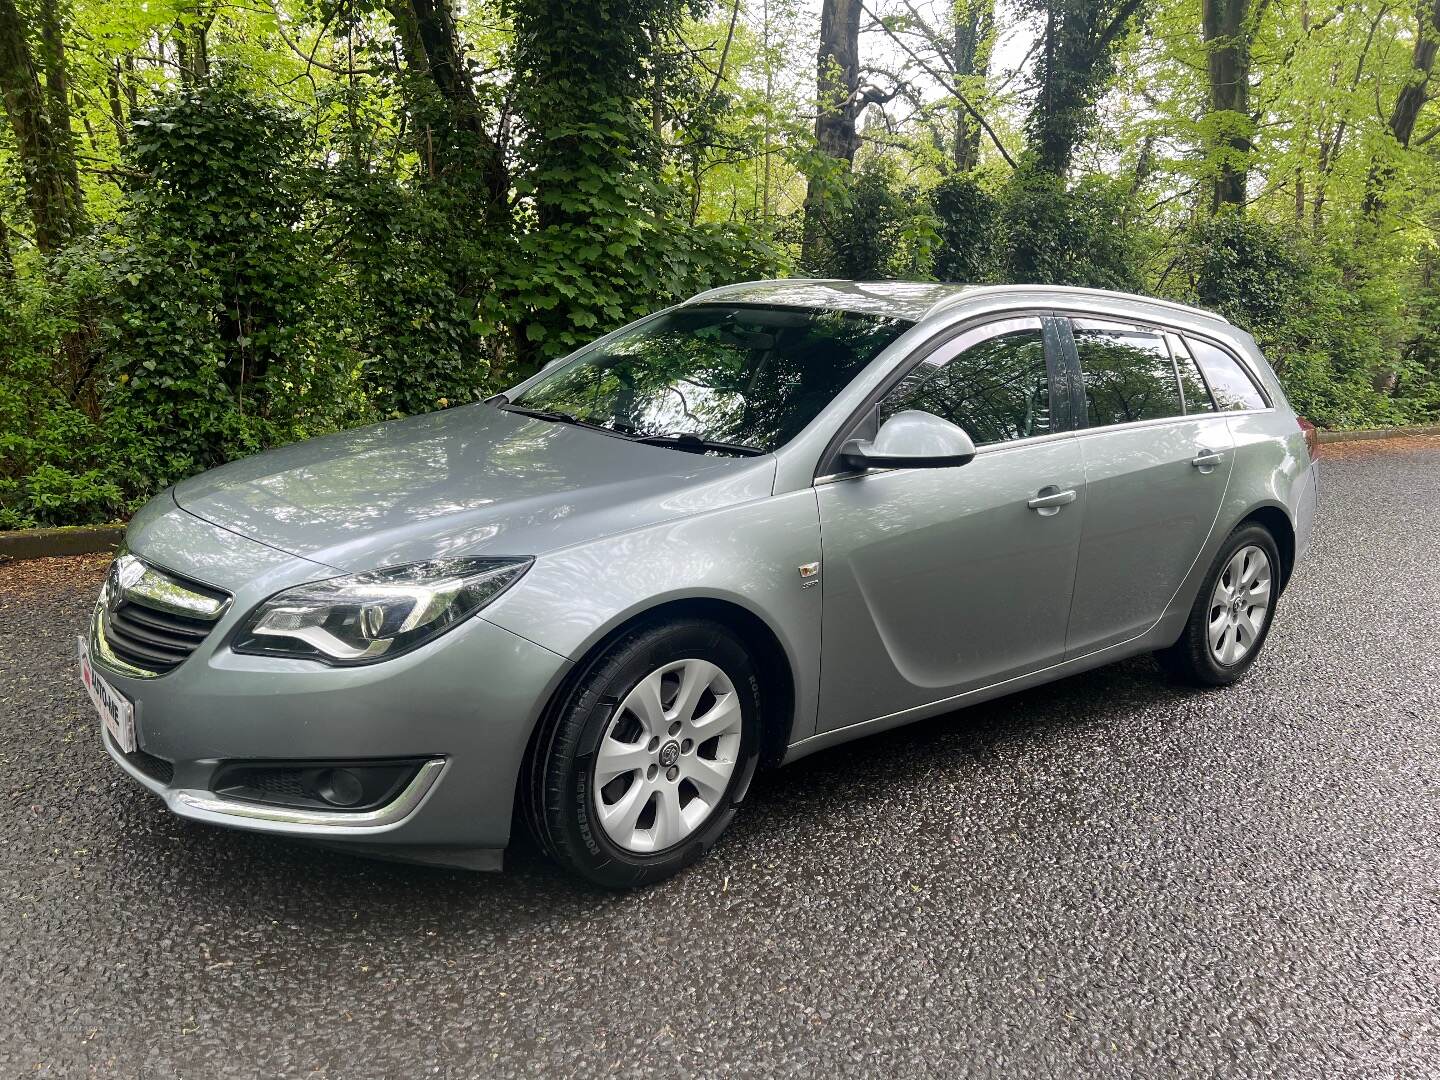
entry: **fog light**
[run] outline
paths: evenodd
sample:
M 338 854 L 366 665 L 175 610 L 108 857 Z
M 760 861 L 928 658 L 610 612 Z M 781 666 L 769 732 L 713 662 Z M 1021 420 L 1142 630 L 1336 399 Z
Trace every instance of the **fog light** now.
M 413 780 L 424 763 L 423 759 L 312 761 L 239 761 L 223 763 L 216 771 L 210 788 L 217 794 L 230 799 L 312 810 L 368 811 L 388 804 Z
M 360 778 L 353 772 L 347 769 L 327 769 L 316 778 L 315 789 L 317 794 L 327 802 L 335 806 L 348 807 L 358 804 L 364 798 L 364 786 Z

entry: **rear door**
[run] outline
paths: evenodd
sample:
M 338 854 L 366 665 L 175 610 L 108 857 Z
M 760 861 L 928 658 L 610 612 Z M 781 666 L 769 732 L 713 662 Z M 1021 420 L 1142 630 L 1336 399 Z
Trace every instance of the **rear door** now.
M 1061 661 L 1084 504 L 1083 468 L 1069 422 L 1070 396 L 1053 320 L 1013 315 L 966 329 L 928 355 L 879 402 L 879 420 L 907 408 L 931 412 L 963 427 L 979 447 L 975 459 L 961 467 L 881 471 L 822 478 L 817 484 L 823 551 L 823 650 L 820 728 L 825 731 L 903 712 Z
M 1234 460 L 1234 440 L 1191 357 L 1177 336 L 1159 328 L 1074 315 L 1069 320 L 1066 354 L 1078 370 L 1081 397 L 1076 410 L 1083 428 L 1077 436 L 1084 466 L 1087 504 L 1080 545 L 1067 646 L 1068 659 L 1137 637 L 1157 621 L 1198 557 L 1217 519 Z

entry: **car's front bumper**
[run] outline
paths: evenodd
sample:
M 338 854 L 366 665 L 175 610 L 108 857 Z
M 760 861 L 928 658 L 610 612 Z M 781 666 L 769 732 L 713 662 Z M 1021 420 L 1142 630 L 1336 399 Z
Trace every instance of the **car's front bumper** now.
M 309 662 L 241 656 L 227 649 L 224 628 L 172 673 L 156 678 L 132 678 L 97 661 L 97 671 L 134 705 L 139 755 L 125 755 L 101 730 L 108 752 L 131 778 L 162 798 L 177 815 L 206 823 L 347 846 L 369 854 L 476 868 L 496 867 L 510 834 L 516 780 L 534 722 L 570 664 L 566 659 L 477 616 L 414 653 L 364 668 L 330 668 Z M 222 796 L 212 790 L 217 772 L 226 762 L 311 761 L 331 763 L 399 758 L 421 760 L 417 773 L 386 804 L 363 812 L 285 807 Z

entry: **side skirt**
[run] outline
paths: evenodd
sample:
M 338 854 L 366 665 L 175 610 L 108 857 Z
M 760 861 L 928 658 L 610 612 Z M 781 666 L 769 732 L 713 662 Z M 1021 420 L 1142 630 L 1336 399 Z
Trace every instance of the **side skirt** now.
M 780 764 L 789 764 L 819 750 L 1027 689 L 1161 648 L 1170 642 L 1159 640 L 1170 621 L 1168 613 L 1142 635 L 1040 670 L 928 703 L 837 729 L 822 732 L 789 745 Z

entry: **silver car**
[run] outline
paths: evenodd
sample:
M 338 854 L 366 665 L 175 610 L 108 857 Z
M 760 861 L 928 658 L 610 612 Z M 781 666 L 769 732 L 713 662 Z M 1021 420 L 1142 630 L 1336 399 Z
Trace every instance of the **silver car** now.
M 1148 651 L 1184 680 L 1229 685 L 1252 666 L 1311 531 L 1318 487 L 1307 434 L 1251 337 L 1211 313 L 1158 300 L 1080 289 L 788 280 L 722 287 L 617 330 L 487 402 L 294 444 L 185 480 L 136 515 L 79 648 L 82 678 L 101 714 L 104 745 L 122 769 L 186 819 L 334 844 L 385 857 L 496 869 L 519 818 L 561 865 L 597 884 L 624 888 L 664 878 L 701 856 L 730 824 L 758 768 Z

